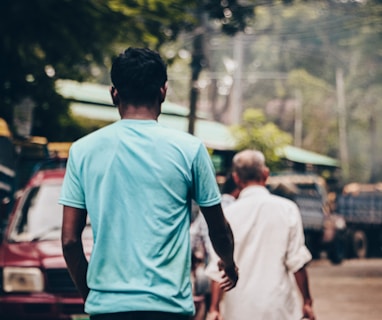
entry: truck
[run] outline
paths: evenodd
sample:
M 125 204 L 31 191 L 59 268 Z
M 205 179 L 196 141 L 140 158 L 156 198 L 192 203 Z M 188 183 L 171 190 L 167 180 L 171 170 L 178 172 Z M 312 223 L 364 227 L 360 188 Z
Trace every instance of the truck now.
M 306 245 L 310 251 L 314 259 L 319 259 L 322 254 L 326 254 L 327 258 L 334 264 L 340 264 L 345 257 L 344 235 L 346 234 L 346 224 L 344 218 L 340 215 L 332 213 L 329 206 L 326 181 L 321 177 L 313 173 L 288 172 L 284 173 L 273 174 L 269 177 L 266 184 L 269 190 L 274 194 L 288 198 L 296 203 L 300 210 Z
M 347 227 L 346 238 L 346 257 L 354 258 L 380 257 L 382 254 L 382 183 L 369 184 L 355 183 L 350 183 L 345 185 L 340 193 L 336 196 L 334 209 L 336 213 L 342 215 L 346 222 Z

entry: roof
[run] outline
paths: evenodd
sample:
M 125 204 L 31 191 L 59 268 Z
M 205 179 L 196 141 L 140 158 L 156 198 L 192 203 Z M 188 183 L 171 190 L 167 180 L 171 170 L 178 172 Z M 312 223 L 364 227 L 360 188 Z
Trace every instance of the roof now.
M 111 105 L 111 100 L 108 86 L 91 83 L 79 83 L 75 81 L 67 80 L 57 80 L 56 85 L 57 89 L 65 98 L 73 100 L 70 107 L 72 113 L 77 116 L 94 119 L 113 122 L 120 119 L 117 109 Z M 199 111 L 195 123 L 195 131 L 194 135 L 200 138 L 209 148 L 217 150 L 236 150 L 236 141 L 230 131 L 229 127 L 221 123 L 207 119 L 206 115 Z M 286 159 L 294 162 L 335 167 L 339 166 L 338 160 L 313 152 L 292 146 L 287 146 L 279 150 L 279 156 Z M 158 122 L 166 126 L 186 132 L 188 131 L 188 122 L 189 108 L 165 100 L 162 105 L 162 112 L 159 117 Z
M 278 153 L 280 157 L 284 158 L 293 162 L 309 164 L 315 165 L 335 167 L 339 167 L 339 161 L 336 159 L 317 153 L 303 149 L 293 146 L 288 145 L 280 149 Z
M 80 103 L 110 107 L 113 107 L 111 98 L 109 90 L 109 86 L 100 84 L 92 83 L 81 83 L 71 80 L 57 80 L 56 83 L 56 88 L 59 93 L 66 98 Z M 173 114 L 186 117 L 189 113 L 189 108 L 184 106 L 167 101 L 162 102 L 162 113 L 167 114 Z M 197 117 L 202 118 L 207 118 L 207 116 L 204 112 L 197 111 Z
M 120 119 L 119 113 L 115 107 L 111 105 L 111 100 L 108 86 L 93 84 L 81 84 L 73 81 L 59 80 L 56 84 L 58 92 L 62 94 L 65 98 L 73 100 L 70 106 L 70 110 L 74 115 L 94 119 L 113 122 Z M 195 131 L 194 135 L 201 139 L 207 147 L 217 150 L 234 150 L 236 143 L 228 127 L 218 122 L 212 121 L 205 118 L 202 113 L 197 113 L 198 117 L 195 122 Z M 158 119 L 158 122 L 168 127 L 187 132 L 188 130 L 188 118 L 189 108 L 166 101 L 162 104 L 162 112 Z

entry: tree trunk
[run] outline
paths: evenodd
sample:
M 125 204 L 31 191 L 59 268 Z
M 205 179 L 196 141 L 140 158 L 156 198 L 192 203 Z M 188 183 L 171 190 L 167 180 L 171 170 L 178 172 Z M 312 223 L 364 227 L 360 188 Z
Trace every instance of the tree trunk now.
M 188 130 L 189 134 L 194 134 L 196 117 L 197 104 L 199 96 L 199 86 L 198 81 L 200 74 L 204 67 L 208 65 L 207 60 L 205 53 L 205 44 L 206 22 L 207 18 L 205 13 L 199 11 L 197 14 L 197 18 L 199 22 L 199 27 L 197 27 L 195 31 L 195 35 L 193 43 L 193 48 L 191 66 L 191 70 L 190 97 L 190 108 Z
M 300 90 L 296 90 L 295 93 L 295 107 L 294 136 L 294 145 L 301 148 L 302 146 L 302 137 L 303 127 L 302 106 L 302 96 Z

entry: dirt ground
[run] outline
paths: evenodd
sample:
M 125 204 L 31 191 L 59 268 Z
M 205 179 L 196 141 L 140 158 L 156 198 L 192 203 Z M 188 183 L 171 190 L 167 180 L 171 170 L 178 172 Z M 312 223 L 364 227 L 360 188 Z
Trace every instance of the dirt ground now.
M 332 265 L 328 260 L 322 259 L 312 262 L 308 267 L 308 271 L 311 291 L 314 301 L 314 309 L 318 320 L 382 320 L 382 259 L 346 260 L 341 265 Z

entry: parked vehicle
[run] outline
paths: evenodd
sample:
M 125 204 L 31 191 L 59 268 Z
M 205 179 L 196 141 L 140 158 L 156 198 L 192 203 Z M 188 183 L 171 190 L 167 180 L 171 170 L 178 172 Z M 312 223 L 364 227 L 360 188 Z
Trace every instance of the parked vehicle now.
M 344 216 L 347 224 L 347 253 L 348 257 L 362 258 L 382 255 L 382 183 L 376 184 L 366 184 L 352 183 L 344 186 L 342 193 L 338 195 L 335 204 L 335 212 Z
M 292 173 L 285 173 L 270 176 L 267 181 L 267 187 L 273 193 L 294 200 L 300 209 L 306 244 L 312 255 L 316 259 L 320 258 L 321 253 L 325 252 L 332 263 L 340 264 L 345 256 L 344 235 L 346 230 L 346 224 L 344 218 L 338 215 L 332 214 L 328 208 L 328 203 L 325 179 L 314 174 Z
M 84 313 L 83 303 L 68 273 L 62 252 L 60 242 L 62 219 L 62 207 L 57 203 L 64 175 L 65 168 L 38 171 L 19 194 L 9 218 L 8 223 L 0 244 L 0 271 L 2 276 L 0 283 L 0 319 L 4 320 L 9 319 L 80 319 Z M 85 244 L 84 248 L 87 254 L 90 254 L 92 242 L 91 228 L 87 226 L 83 234 Z
M 14 182 L 16 173 L 15 170 L 15 162 L 16 158 L 13 145 L 11 139 L 6 136 L 2 136 L 0 131 L 0 203 L 5 209 L 5 204 L 10 202 L 14 191 Z M 0 219 L 0 236 L 5 226 L 5 221 L 2 219 Z M 5 216 L 8 214 L 4 211 L 3 216 Z

